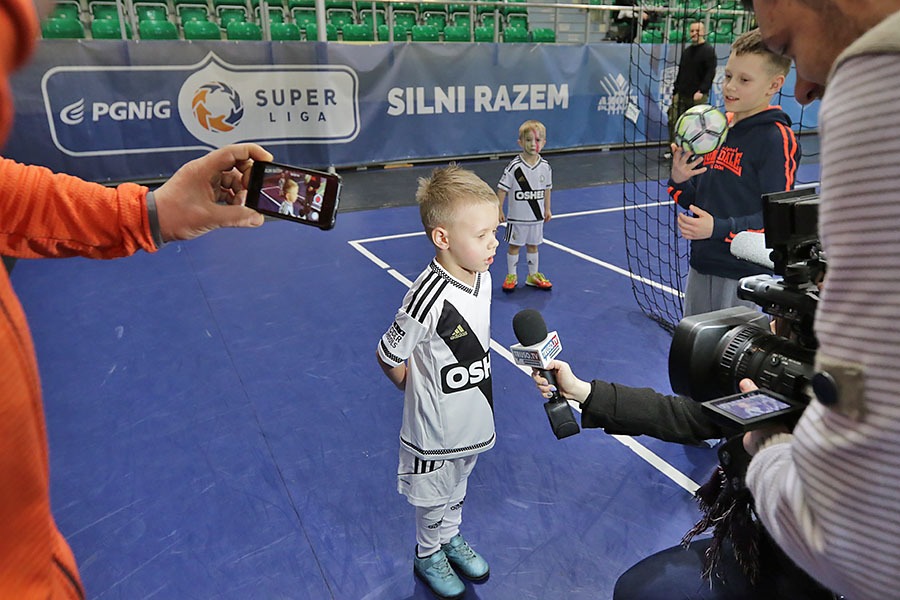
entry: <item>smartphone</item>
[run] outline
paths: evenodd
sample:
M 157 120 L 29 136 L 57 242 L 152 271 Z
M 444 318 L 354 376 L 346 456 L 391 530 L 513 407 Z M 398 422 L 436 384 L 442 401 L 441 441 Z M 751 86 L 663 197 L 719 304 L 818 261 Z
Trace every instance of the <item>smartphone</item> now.
M 758 428 L 769 422 L 793 423 L 797 420 L 806 405 L 767 390 L 759 389 L 751 392 L 747 392 L 703 402 L 703 407 L 728 424 L 736 425 L 744 431 Z
M 252 168 L 249 187 L 245 205 L 265 215 L 317 227 L 324 231 L 334 227 L 341 189 L 341 179 L 339 175 L 305 168 L 262 161 L 255 161 Z

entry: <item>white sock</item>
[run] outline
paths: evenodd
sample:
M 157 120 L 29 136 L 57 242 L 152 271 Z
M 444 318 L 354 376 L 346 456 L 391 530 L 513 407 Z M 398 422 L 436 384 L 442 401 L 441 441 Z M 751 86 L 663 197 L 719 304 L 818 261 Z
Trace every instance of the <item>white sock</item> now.
M 526 254 L 529 275 L 533 275 L 539 271 L 538 266 L 538 252 L 530 253 L 530 252 Z
M 507 258 L 508 274 L 511 275 L 516 275 L 517 267 L 519 256 L 518 254 L 507 254 Z
M 421 558 L 429 556 L 440 549 L 440 531 L 446 507 L 446 505 L 434 507 L 416 507 L 416 522 L 417 556 Z

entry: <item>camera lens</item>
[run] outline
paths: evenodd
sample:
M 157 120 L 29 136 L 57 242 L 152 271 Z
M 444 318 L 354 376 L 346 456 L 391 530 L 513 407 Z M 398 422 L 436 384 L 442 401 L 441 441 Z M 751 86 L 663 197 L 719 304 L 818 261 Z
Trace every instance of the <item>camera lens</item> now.
M 754 381 L 758 386 L 789 397 L 801 397 L 804 388 L 813 376 L 814 350 L 802 347 L 794 342 L 753 325 L 742 325 L 732 329 L 723 336 L 714 354 L 719 357 L 716 371 L 719 387 L 724 390 L 735 388 L 741 379 L 748 378 Z

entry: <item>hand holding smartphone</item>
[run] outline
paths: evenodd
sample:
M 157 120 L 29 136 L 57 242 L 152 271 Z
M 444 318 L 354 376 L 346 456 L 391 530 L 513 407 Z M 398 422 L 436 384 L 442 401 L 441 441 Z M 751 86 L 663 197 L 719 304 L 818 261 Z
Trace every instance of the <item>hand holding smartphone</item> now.
M 249 187 L 245 205 L 265 215 L 317 227 L 323 230 L 334 228 L 341 187 L 341 179 L 339 175 L 305 168 L 262 161 L 255 161 L 252 168 Z

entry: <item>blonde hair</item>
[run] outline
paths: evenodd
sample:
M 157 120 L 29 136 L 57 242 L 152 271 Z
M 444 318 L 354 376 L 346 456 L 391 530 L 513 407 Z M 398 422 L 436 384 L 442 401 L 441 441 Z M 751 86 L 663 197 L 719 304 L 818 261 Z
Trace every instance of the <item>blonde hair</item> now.
M 735 56 L 750 55 L 760 55 L 767 59 L 772 72 L 786 76 L 789 72 L 791 67 L 791 59 L 771 51 L 763 42 L 759 28 L 755 28 L 742 34 L 735 39 L 731 47 L 731 51 Z
M 285 200 L 292 202 L 296 202 L 299 195 L 299 186 L 296 181 L 286 177 L 282 185 L 282 194 Z
M 546 127 L 542 122 L 535 120 L 528 120 L 520 125 L 518 133 L 518 139 L 523 140 L 527 132 L 533 130 L 537 130 L 542 139 L 546 140 Z
M 452 222 L 461 208 L 481 202 L 493 204 L 499 209 L 499 198 L 489 185 L 471 171 L 464 169 L 456 164 L 452 163 L 446 167 L 434 169 L 429 177 L 419 179 L 416 200 L 419 205 L 422 223 L 429 236 L 436 227 L 446 226 Z

